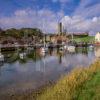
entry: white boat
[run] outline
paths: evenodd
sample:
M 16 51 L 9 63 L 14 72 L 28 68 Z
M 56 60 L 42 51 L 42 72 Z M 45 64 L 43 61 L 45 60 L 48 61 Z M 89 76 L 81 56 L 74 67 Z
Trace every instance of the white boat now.
M 46 53 L 48 50 L 48 48 L 44 47 L 41 48 L 41 53 Z
M 4 55 L 0 53 L 0 61 L 4 61 Z
M 75 52 L 75 46 L 73 44 L 73 34 L 71 35 L 72 39 L 72 44 L 67 47 L 67 50 L 70 52 Z
M 41 56 L 45 56 L 46 54 L 47 51 L 48 53 L 48 48 L 44 47 L 43 46 L 40 50 L 40 52 Z
M 19 55 L 20 59 L 24 59 L 26 55 L 26 53 L 20 53 Z
M 89 47 L 90 50 L 93 50 L 94 48 L 93 44 L 92 46 L 91 44 Z
M 43 47 L 41 49 L 41 55 L 43 53 L 44 56 L 45 54 L 48 50 L 48 45 L 46 44 L 45 35 L 45 31 L 43 32 L 44 34 L 43 43 Z M 44 24 L 45 20 L 43 20 L 43 30 L 45 28 Z
M 44 37 L 43 46 L 42 48 L 41 46 L 41 53 L 46 53 L 48 51 L 48 47 L 46 43 L 45 44 L 45 39 Z
M 66 50 L 68 46 L 66 45 L 64 45 L 64 49 Z
M 67 49 L 69 52 L 75 52 L 75 46 L 68 46 Z
M 19 44 L 16 42 L 14 43 L 15 47 L 19 47 Z

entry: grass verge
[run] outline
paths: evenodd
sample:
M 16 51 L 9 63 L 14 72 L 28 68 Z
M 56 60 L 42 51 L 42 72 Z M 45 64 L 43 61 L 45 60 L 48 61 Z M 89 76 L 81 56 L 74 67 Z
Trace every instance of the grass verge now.
M 37 99 L 38 100 L 100 100 L 100 62 L 98 61 L 97 61 L 89 67 L 87 68 L 79 68 L 75 69 L 68 75 L 58 81 L 56 85 L 52 87 L 45 90 Z

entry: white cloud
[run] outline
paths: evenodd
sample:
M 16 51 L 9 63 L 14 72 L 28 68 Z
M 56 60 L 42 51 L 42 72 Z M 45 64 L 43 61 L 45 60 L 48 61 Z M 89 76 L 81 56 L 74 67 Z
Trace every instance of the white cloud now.
M 80 4 L 79 5 L 72 14 L 72 17 L 68 16 L 64 15 L 66 16 L 62 19 L 63 24 L 64 24 L 68 31 L 73 32 L 83 32 L 88 31 L 92 33 L 94 33 L 98 31 L 100 31 L 100 27 L 99 29 L 100 23 L 100 17 L 96 17 L 99 16 L 100 16 L 100 11 L 99 13 L 100 7 L 100 3 L 95 3 L 97 4 L 89 5 L 91 4 L 91 0 L 81 0 Z
M 14 28 L 29 27 L 37 27 L 43 30 L 45 31 L 43 32 L 57 32 L 57 30 L 58 22 L 61 21 L 63 22 L 64 26 L 68 31 L 69 32 L 81 32 L 90 31 L 95 32 L 100 31 L 99 29 L 100 23 L 100 17 L 95 17 L 87 19 L 85 17 L 81 16 L 79 16 L 75 15 L 71 17 L 69 16 L 64 16 L 64 13 L 62 12 L 54 13 L 53 11 L 45 9 L 38 10 L 37 12 L 34 10 L 30 9 L 26 9 L 24 10 L 20 10 L 14 11 L 16 12 L 12 15 L 14 16 L 8 17 L 4 17 L 0 19 L 0 25 L 5 28 L 9 28 L 16 27 Z M 62 19 L 62 20 L 59 19 L 63 18 Z
M 88 6 L 91 2 L 91 0 L 81 0 L 80 4 L 79 5 L 74 12 L 73 15 L 80 15 L 87 18 L 88 17 L 100 16 L 100 11 L 99 13 L 100 9 L 100 3 L 97 3 L 90 6 Z
M 45 31 L 43 32 L 57 32 L 57 28 L 58 20 L 59 20 L 63 17 L 61 16 L 64 16 L 63 12 L 54 13 L 53 11 L 45 9 L 38 10 L 38 11 L 30 9 L 27 9 L 23 10 L 19 10 L 15 11 L 15 13 L 10 17 L 2 17 L 0 20 L 0 25 L 4 28 L 9 28 L 16 27 L 14 28 L 29 27 L 34 27 L 32 28 L 37 27 L 41 29 Z
M 74 17 L 65 16 L 62 20 L 62 22 L 65 27 L 66 29 L 67 27 L 67 31 L 72 32 L 86 32 L 84 31 L 89 32 L 87 31 L 92 32 L 90 31 L 95 32 L 100 31 L 99 27 L 100 25 L 100 17 L 94 17 L 91 19 L 92 18 L 88 19 L 83 18 L 85 17 L 79 16 L 72 16 Z

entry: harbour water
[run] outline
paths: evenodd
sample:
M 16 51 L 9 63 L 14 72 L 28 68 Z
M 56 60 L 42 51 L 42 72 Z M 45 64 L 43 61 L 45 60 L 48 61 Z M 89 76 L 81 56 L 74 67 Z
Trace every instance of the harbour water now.
M 0 62 L 0 95 L 8 93 L 16 93 L 23 92 L 27 90 L 34 90 L 50 82 L 56 82 L 61 76 L 66 74 L 76 67 L 86 67 L 90 65 L 95 59 L 98 52 L 99 50 L 100 52 L 100 48 L 88 49 L 90 48 L 76 48 L 76 50 L 74 53 L 70 53 L 65 51 L 60 51 L 56 49 L 50 50 L 45 54 L 41 54 L 40 50 L 29 50 L 29 49 L 19 52 L 20 51 L 9 52 L 5 52 L 1 53 L 4 55 L 4 62 Z M 24 56 L 22 57 L 19 56 L 22 54 L 24 53 Z

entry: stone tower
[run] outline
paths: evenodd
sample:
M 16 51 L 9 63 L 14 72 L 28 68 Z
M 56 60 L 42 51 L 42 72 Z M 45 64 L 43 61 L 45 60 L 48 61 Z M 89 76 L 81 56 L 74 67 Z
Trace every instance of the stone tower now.
M 62 32 L 63 29 L 62 28 L 62 23 L 60 23 L 62 22 L 58 23 L 58 34 L 60 34 L 61 36 Z

